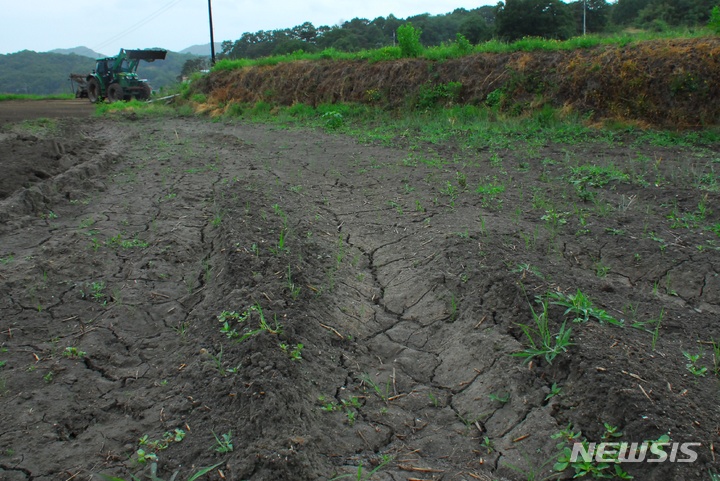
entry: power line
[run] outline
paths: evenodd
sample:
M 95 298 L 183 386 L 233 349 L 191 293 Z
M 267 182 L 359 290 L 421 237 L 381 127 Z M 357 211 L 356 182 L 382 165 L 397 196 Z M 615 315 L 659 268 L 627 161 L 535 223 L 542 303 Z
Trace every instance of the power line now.
M 139 22 L 122 31 L 104 42 L 96 46 L 93 50 L 97 51 L 118 40 L 124 37 L 150 22 L 183 0 L 172 0 L 162 7 Z

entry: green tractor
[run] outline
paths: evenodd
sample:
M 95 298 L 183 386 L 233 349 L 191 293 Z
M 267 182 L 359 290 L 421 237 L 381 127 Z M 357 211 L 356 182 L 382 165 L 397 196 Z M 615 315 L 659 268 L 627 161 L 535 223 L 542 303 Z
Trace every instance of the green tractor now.
M 152 90 L 146 79 L 139 79 L 136 71 L 141 59 L 152 63 L 156 60 L 162 60 L 166 58 L 167 50 L 156 49 L 144 50 L 129 50 L 121 49 L 117 56 L 97 59 L 95 70 L 86 77 L 86 89 L 88 99 L 94 103 L 102 102 L 106 97 L 109 102 L 127 101 L 133 98 L 140 100 L 146 100 L 150 98 Z

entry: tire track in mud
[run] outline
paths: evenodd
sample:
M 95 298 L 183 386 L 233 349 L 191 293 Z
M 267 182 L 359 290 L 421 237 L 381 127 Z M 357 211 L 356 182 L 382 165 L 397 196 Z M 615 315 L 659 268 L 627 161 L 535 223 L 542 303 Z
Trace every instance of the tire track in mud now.
M 26 417 L 31 424 L 41 412 L 45 442 L 27 448 L 15 437 L 1 440 L 7 451 L 23 453 L 21 464 L 29 479 L 44 479 L 34 468 L 42 465 L 51 472 L 71 468 L 72 460 L 88 456 L 87 445 L 107 450 L 103 454 L 108 460 L 117 459 L 124 441 L 114 437 L 119 432 L 125 440 L 130 432 L 138 440 L 152 420 L 163 421 L 155 405 L 160 400 L 147 398 L 162 379 L 178 369 L 174 358 L 163 353 L 178 344 L 179 336 L 169 328 L 189 327 L 194 307 L 201 302 L 205 281 L 200 267 L 214 247 L 207 230 L 208 220 L 202 206 L 185 203 L 163 213 L 163 187 L 152 181 L 164 164 L 157 151 L 151 154 L 132 146 L 142 128 L 116 130 L 101 152 L 94 152 L 84 164 L 31 189 L 43 193 L 42 204 L 32 204 L 32 210 L 55 213 L 45 221 L 16 215 L 30 212 L 14 206 L 28 195 L 24 190 L 3 202 L 13 214 L 15 233 L 5 234 L 4 241 L 16 257 L 7 271 L 23 281 L 5 285 L 3 295 L 10 303 L 2 307 L 3 316 L 11 315 L 13 322 L 3 327 L 5 343 L 17 357 L 11 358 L 16 367 L 24 356 L 32 371 L 42 373 L 19 394 L 20 399 L 37 403 Z M 221 176 L 219 172 L 189 180 L 184 174 L 172 172 L 165 179 L 174 187 L 193 196 L 213 191 Z M 28 323 L 37 324 L 37 318 L 47 318 L 49 329 L 28 329 Z M 172 230 L 181 222 L 184 234 L 192 233 L 194 223 L 197 233 L 179 239 Z M 84 405 L 75 415 L 63 411 L 77 401 Z M 186 398 L 176 387 L 163 400 Z M 51 402 L 39 400 L 44 391 L 55 392 Z M 178 280 L 170 278 L 182 270 L 189 274 Z M 195 168 L 195 159 L 187 159 L 187 168 Z M 68 386 L 59 397 L 55 386 Z M 186 292 L 177 290 L 186 278 Z M 57 455 L 42 459 L 48 449 Z M 98 390 L 85 390 L 85 386 L 98 386 Z M 174 150 L 170 139 L 165 150 Z M 99 191 L 94 188 L 100 181 L 103 186 Z M 187 267 L 174 266 L 179 260 Z M 125 391 L 135 393 L 127 399 Z
M 388 206 L 382 181 L 369 173 L 360 185 L 349 186 L 341 180 L 324 179 L 331 170 L 338 179 L 351 174 L 346 165 L 338 164 L 330 169 L 316 156 L 316 163 L 302 162 L 302 167 L 312 179 L 324 180 L 321 184 L 304 183 L 308 189 L 319 188 L 325 203 L 316 206 L 337 230 L 339 242 L 347 245 L 347 259 L 357 250 L 362 260 L 353 262 L 357 265 L 332 292 L 338 303 L 351 303 L 353 309 L 340 305 L 333 325 L 341 332 L 350 333 L 369 353 L 350 362 L 346 383 L 334 394 L 341 403 L 341 391 L 351 390 L 364 395 L 365 403 L 360 411 L 365 422 L 384 425 L 390 430 L 385 443 L 374 447 L 375 452 L 413 457 L 409 462 L 438 473 L 448 473 L 450 466 L 465 465 L 468 470 L 478 476 L 484 472 L 480 460 L 496 467 L 502 455 L 479 457 L 482 436 L 490 435 L 499 452 L 513 450 L 510 433 L 524 423 L 533 409 L 544 409 L 535 395 L 535 408 L 494 406 L 491 402 L 482 402 L 490 411 L 482 420 L 491 427 L 479 428 L 479 419 L 464 419 L 477 409 L 477 400 L 494 393 L 508 373 L 520 370 L 509 362 L 499 362 L 495 354 L 477 367 L 463 367 L 459 376 L 455 362 L 466 363 L 475 357 L 464 348 L 460 357 L 444 359 L 443 352 L 458 350 L 462 345 L 461 339 L 440 343 L 431 341 L 468 328 L 452 326 L 457 321 L 449 311 L 445 273 L 450 267 L 438 253 L 445 251 L 448 234 L 423 228 L 420 219 L 408 224 Z M 518 344 L 511 336 L 493 333 L 486 342 L 511 344 L 503 349 L 504 353 Z M 350 211 L 342 207 L 348 200 L 342 198 L 348 191 L 352 194 L 361 191 L 363 196 L 353 196 L 353 204 L 364 206 L 359 210 Z M 340 147 L 333 138 L 323 145 L 324 153 Z M 419 411 L 424 414 L 408 427 L 407 421 Z M 519 410 L 516 416 L 497 416 L 504 408 L 504 412 Z M 463 399 L 461 394 L 474 388 L 473 398 Z M 411 340 L 416 335 L 425 339 L 421 346 Z M 544 422 L 555 428 L 554 423 L 545 412 Z M 511 396 L 520 398 L 528 393 L 512 391 Z M 429 220 L 437 214 L 432 212 L 420 216 Z M 306 151 L 293 160 L 314 155 Z M 414 252 L 406 253 L 406 244 L 410 245 Z M 355 157 L 373 156 L 363 152 Z M 392 383 L 392 392 L 384 392 Z M 444 373 L 437 372 L 442 365 Z M 403 473 L 389 468 L 390 472 Z

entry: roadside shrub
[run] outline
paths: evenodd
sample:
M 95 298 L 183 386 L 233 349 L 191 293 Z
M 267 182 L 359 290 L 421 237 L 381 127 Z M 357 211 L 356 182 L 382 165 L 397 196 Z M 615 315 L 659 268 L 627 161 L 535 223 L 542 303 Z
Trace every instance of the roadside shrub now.
M 420 42 L 421 29 L 417 28 L 417 29 L 409 22 L 397 28 L 397 33 L 398 43 L 403 57 L 415 58 L 421 56 L 423 48 Z

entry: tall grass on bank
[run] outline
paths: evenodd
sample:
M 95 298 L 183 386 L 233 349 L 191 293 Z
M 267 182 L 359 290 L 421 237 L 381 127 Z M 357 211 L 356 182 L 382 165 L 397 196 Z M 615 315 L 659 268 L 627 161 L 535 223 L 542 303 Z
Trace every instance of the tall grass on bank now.
M 695 29 L 671 30 L 660 32 L 645 31 L 636 33 L 626 33 L 578 36 L 564 41 L 532 37 L 528 37 L 509 43 L 494 39 L 474 46 L 458 37 L 457 41 L 445 43 L 442 45 L 423 49 L 418 57 L 436 61 L 481 53 L 508 53 L 522 51 L 550 51 L 586 49 L 604 45 L 625 46 L 635 43 L 660 39 L 686 39 L 714 35 L 708 29 L 699 28 Z M 235 60 L 223 59 L 217 62 L 212 70 L 231 70 L 254 66 L 264 66 L 297 61 L 342 60 L 364 60 L 372 63 L 381 61 L 396 60 L 403 57 L 400 47 L 389 46 L 376 49 L 349 53 L 330 48 L 317 52 L 305 52 L 301 50 L 288 54 L 252 59 L 239 59 Z

